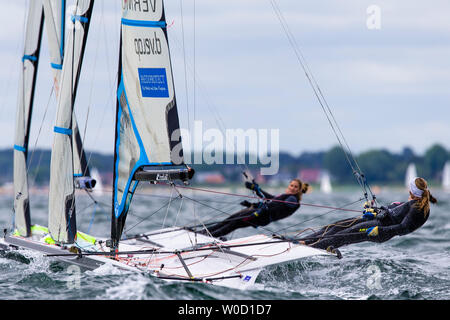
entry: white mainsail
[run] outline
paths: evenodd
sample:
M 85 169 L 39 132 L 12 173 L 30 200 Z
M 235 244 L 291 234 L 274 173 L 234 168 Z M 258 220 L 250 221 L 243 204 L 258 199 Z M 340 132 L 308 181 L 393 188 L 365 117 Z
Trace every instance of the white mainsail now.
M 17 232 L 23 236 L 30 236 L 30 228 L 29 197 L 27 171 L 27 158 L 30 127 L 34 96 L 36 78 L 39 58 L 40 46 L 44 18 L 41 1 L 36 0 L 30 3 L 27 20 L 24 49 L 24 53 L 22 59 L 22 71 L 20 75 L 19 88 L 14 146 L 14 195 L 15 227 Z
M 119 61 L 119 82 L 117 94 L 116 134 L 113 197 L 112 237 L 115 241 L 119 240 L 131 199 L 138 182 L 135 174 L 145 166 L 164 166 L 183 165 L 181 142 L 179 131 L 179 122 L 175 99 L 175 95 L 163 4 L 162 0 L 150 1 L 148 7 L 135 6 L 132 2 L 124 2 L 121 23 L 121 45 Z
M 74 92 L 76 92 L 85 46 L 92 11 L 93 1 L 85 0 L 79 0 L 71 17 L 72 24 L 67 33 L 67 39 L 65 43 L 65 50 L 60 85 L 60 93 L 58 98 L 57 113 L 54 131 L 54 139 L 52 149 L 49 195 L 49 211 L 48 224 L 49 232 L 55 242 L 70 243 L 74 241 L 76 234 L 76 224 L 74 190 L 72 138 L 72 119 L 74 99 Z
M 444 190 L 445 191 L 450 192 L 450 161 L 447 161 L 444 166 L 442 180 L 442 186 Z
M 47 31 L 47 35 L 53 75 L 54 88 L 56 97 L 59 97 L 61 74 L 65 48 L 65 28 L 66 0 L 44 0 L 45 23 Z M 82 141 L 74 112 L 72 120 L 72 127 L 74 166 L 74 176 L 84 182 L 88 182 L 88 184 L 96 184 L 89 178 L 90 174 L 85 153 L 82 147 Z M 73 96 L 76 97 L 76 92 L 73 92 Z

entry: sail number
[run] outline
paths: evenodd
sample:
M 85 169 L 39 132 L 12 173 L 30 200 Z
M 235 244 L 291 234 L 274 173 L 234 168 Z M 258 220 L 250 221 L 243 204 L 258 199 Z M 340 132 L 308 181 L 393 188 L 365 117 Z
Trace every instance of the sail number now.
M 150 9 L 152 12 L 156 12 L 156 0 L 123 0 L 122 4 L 122 8 L 125 10 L 135 11 L 142 12 L 149 12 Z

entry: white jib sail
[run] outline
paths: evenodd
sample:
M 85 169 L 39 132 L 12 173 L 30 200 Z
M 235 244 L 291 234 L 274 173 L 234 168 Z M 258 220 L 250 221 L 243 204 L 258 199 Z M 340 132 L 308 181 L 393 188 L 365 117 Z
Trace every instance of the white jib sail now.
M 16 119 L 14 154 L 14 195 L 15 227 L 17 232 L 23 236 L 30 236 L 29 194 L 27 176 L 27 158 L 29 135 L 35 84 L 38 64 L 41 36 L 42 32 L 43 18 L 42 1 L 31 1 L 29 8 L 26 29 L 22 69 L 20 75 L 18 101 Z
M 56 120 L 54 130 L 54 139 L 52 149 L 49 196 L 49 221 L 48 225 L 50 234 L 55 241 L 65 243 L 74 241 L 76 233 L 75 204 L 74 193 L 73 164 L 72 139 L 72 127 L 73 99 L 79 77 L 86 39 L 92 11 L 93 1 L 85 0 L 79 0 L 75 8 L 68 26 L 67 39 L 65 43 L 65 51 L 60 84 L 60 93 L 58 99 Z

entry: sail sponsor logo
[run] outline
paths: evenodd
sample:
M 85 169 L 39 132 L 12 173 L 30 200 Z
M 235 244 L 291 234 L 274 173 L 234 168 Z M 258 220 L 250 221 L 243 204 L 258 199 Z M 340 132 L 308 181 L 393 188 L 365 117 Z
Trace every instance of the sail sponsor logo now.
M 157 0 L 123 0 L 122 3 L 122 8 L 124 11 L 145 12 L 156 12 L 157 7 L 156 2 L 157 4 Z
M 135 53 L 139 56 L 139 61 L 141 55 L 162 55 L 162 50 L 161 41 L 157 36 L 155 31 L 154 33 L 154 37 L 152 38 L 134 38 Z
M 167 77 L 165 68 L 138 68 L 139 78 L 141 90 L 142 97 L 147 98 L 169 98 L 169 94 Z

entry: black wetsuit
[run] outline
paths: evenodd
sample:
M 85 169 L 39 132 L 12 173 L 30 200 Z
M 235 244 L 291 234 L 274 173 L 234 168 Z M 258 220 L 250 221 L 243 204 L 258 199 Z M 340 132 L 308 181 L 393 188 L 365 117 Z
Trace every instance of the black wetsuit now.
M 258 188 L 257 195 L 267 200 L 266 202 L 262 202 L 253 205 L 232 215 L 223 221 L 212 226 L 201 232 L 205 234 L 210 234 L 214 237 L 218 237 L 223 236 L 239 228 L 251 226 L 255 227 L 264 226 L 274 221 L 285 218 L 293 214 L 300 206 L 298 199 L 295 195 L 289 194 L 283 194 L 276 196 L 274 196 Z
M 365 241 L 380 242 L 384 242 L 397 235 L 400 236 L 413 232 L 424 224 L 428 220 L 429 212 L 426 215 L 423 210 L 419 210 L 416 206 L 416 200 L 412 200 L 398 205 L 391 205 L 386 209 L 377 214 L 376 218 L 372 220 L 367 220 L 363 218 L 342 220 L 334 223 L 332 227 L 323 229 L 311 236 L 305 237 L 305 243 L 317 248 L 325 249 L 332 245 L 335 249 L 341 246 Z M 366 231 L 372 227 L 378 227 L 378 236 L 369 236 Z

